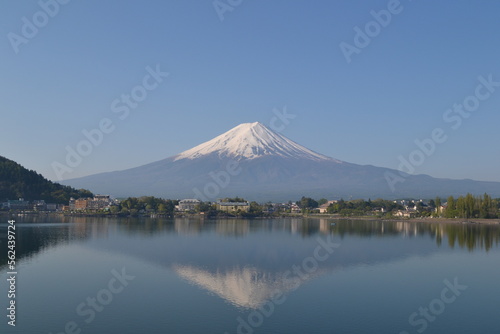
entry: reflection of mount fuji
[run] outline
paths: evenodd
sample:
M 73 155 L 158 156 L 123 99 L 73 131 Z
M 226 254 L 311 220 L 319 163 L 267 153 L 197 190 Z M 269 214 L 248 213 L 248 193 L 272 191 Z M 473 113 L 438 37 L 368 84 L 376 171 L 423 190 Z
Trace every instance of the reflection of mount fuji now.
M 172 226 L 180 238 L 169 238 L 167 245 L 162 239 L 156 240 L 153 233 L 149 242 L 151 249 L 136 248 L 133 244 L 128 244 L 127 251 L 141 258 L 169 268 L 185 281 L 238 307 L 249 309 L 257 309 L 278 292 L 286 295 L 315 279 L 326 274 L 357 267 L 402 261 L 415 256 L 424 257 L 433 256 L 441 246 L 441 240 L 448 238 L 448 244 L 446 248 L 451 250 L 457 241 L 461 247 L 490 247 L 500 240 L 500 230 L 495 226 L 475 226 L 432 224 L 419 224 L 404 222 L 382 222 L 376 221 L 338 222 L 334 225 L 328 219 L 314 219 L 310 220 L 291 219 L 287 220 L 261 221 L 235 220 L 208 222 L 193 220 L 176 220 Z M 294 266 L 301 266 L 305 258 L 313 256 L 314 250 L 318 245 L 318 239 L 330 240 L 341 245 L 323 262 L 319 263 L 318 269 L 302 279 L 292 271 Z M 153 249 L 161 249 L 163 253 L 157 254 Z M 432 238 L 421 238 L 427 234 Z
M 279 275 L 275 273 L 263 271 L 256 268 L 247 267 L 230 269 L 224 272 L 220 271 L 213 273 L 209 271 L 190 266 L 174 265 L 173 269 L 180 277 L 210 292 L 239 307 L 254 309 L 259 307 L 266 301 L 271 299 L 276 292 L 285 293 L 297 287 L 295 284 L 297 281 L 283 279 L 283 275 Z

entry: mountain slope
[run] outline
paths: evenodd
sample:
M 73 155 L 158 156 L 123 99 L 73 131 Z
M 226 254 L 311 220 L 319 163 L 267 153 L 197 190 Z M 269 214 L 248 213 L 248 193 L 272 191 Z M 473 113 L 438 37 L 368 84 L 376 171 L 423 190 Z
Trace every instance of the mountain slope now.
M 24 198 L 26 200 L 44 200 L 53 203 L 67 203 L 71 197 L 92 196 L 91 192 L 84 190 L 77 190 L 68 186 L 64 186 L 50 181 L 34 171 L 25 168 L 13 161 L 0 156 L 0 200 Z
M 64 183 L 79 187 L 87 187 L 97 192 L 120 196 L 132 196 L 151 195 L 169 198 L 198 198 L 204 200 L 215 200 L 222 197 L 243 196 L 250 200 L 265 201 L 269 200 L 280 201 L 299 198 L 304 195 L 319 198 L 382 197 L 386 198 L 417 197 L 433 198 L 437 196 L 459 195 L 467 193 L 480 194 L 487 192 L 493 196 L 500 196 L 500 183 L 465 180 L 436 179 L 425 175 L 413 175 L 403 174 L 404 182 L 397 183 L 392 190 L 386 179 L 387 172 L 400 175 L 399 171 L 379 167 L 358 165 L 337 160 L 312 151 L 271 130 L 258 122 L 242 124 L 211 140 L 172 157 L 146 165 L 122 171 L 98 174 L 66 181 Z

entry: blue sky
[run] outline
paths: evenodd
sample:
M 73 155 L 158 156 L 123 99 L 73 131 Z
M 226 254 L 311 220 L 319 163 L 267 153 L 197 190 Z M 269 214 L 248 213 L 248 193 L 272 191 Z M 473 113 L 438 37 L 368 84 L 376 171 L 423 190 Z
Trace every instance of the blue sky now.
M 131 168 L 168 157 L 212 138 L 241 123 L 258 121 L 269 126 L 275 108 L 296 115 L 281 133 L 315 151 L 349 162 L 398 168 L 400 156 L 407 159 L 417 148 L 415 141 L 430 138 L 434 129 L 441 128 L 447 137 L 415 168 L 415 172 L 441 177 L 500 181 L 499 166 L 500 87 L 489 95 L 456 129 L 442 118 L 447 109 L 475 94 L 481 76 L 500 81 L 500 41 L 495 37 L 500 29 L 500 3 L 495 1 L 458 1 L 402 0 L 386 26 L 372 32 L 369 45 L 359 48 L 348 63 L 340 47 L 342 42 L 355 46 L 355 28 L 376 27 L 371 11 L 378 12 L 396 4 L 392 1 L 309 1 L 219 0 L 231 9 L 218 15 L 212 0 L 122 1 L 73 0 L 59 6 L 58 12 L 44 22 L 39 1 L 3 0 L 0 5 L 0 125 L 0 154 L 55 180 L 53 161 L 65 163 L 67 145 L 73 148 L 85 138 L 81 131 L 96 128 L 102 119 L 110 119 L 114 128 L 63 178 L 68 179 L 100 172 Z M 111 108 L 113 101 L 142 84 L 148 68 L 157 67 L 169 73 L 123 121 Z M 27 38 L 23 35 L 24 16 L 32 25 L 36 19 L 41 26 Z M 21 43 L 12 43 L 13 34 L 26 39 Z

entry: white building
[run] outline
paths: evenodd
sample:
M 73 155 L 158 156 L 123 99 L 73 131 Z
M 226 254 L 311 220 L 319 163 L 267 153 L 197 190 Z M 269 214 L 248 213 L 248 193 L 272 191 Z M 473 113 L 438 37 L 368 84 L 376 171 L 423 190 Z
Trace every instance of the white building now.
M 320 207 L 319 205 L 319 212 L 322 213 L 327 213 L 327 210 L 329 206 L 333 204 L 339 202 L 336 200 L 331 200 L 326 203 L 321 205 Z
M 227 212 L 235 212 L 237 211 L 248 212 L 250 208 L 250 203 L 248 202 L 218 202 L 217 205 L 217 210 Z
M 192 211 L 196 209 L 196 206 L 200 204 L 201 202 L 200 200 L 196 199 L 184 199 L 180 201 L 179 200 L 179 204 L 176 208 L 180 211 Z

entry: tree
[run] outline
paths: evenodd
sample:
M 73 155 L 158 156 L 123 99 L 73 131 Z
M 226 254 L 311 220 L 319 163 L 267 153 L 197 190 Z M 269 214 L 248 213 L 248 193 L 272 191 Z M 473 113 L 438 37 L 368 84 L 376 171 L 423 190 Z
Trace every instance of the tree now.
M 328 200 L 324 198 L 323 198 L 319 200 L 318 201 L 318 205 L 320 206 L 324 204 L 328 203 Z
M 118 214 L 120 210 L 120 207 L 117 205 L 112 205 L 110 208 L 111 215 L 112 214 Z
M 445 215 L 447 218 L 454 218 L 457 216 L 456 205 L 455 201 L 453 196 L 449 196 L 447 200 L 447 206 L 446 210 Z
M 456 212 L 455 216 L 457 216 L 463 218 L 468 218 L 466 215 L 466 202 L 464 197 L 462 196 L 460 196 L 456 201 Z M 448 218 L 452 218 L 454 217 L 450 217 Z
M 196 206 L 195 210 L 199 212 L 207 212 L 211 210 L 212 209 L 211 206 L 209 202 L 201 202 Z
M 441 209 L 441 201 L 440 197 L 436 197 L 435 202 L 436 212 L 439 217 L 442 214 Z
M 339 209 L 338 211 L 338 203 L 333 203 L 329 205 L 327 209 L 327 213 L 331 214 L 338 213 Z
M 71 197 L 77 198 L 94 197 L 90 191 L 82 189 L 77 190 L 68 186 L 64 186 L 50 181 L 46 179 L 41 175 L 32 170 L 27 169 L 13 161 L 0 156 L 0 199 L 14 199 L 23 198 L 26 200 L 44 200 L 51 203 L 67 204 Z
M 220 201 L 222 202 L 246 202 L 246 200 L 237 196 L 238 197 L 230 198 L 225 198 Z
M 434 200 L 432 198 L 429 202 L 429 208 L 434 209 L 436 208 L 436 205 Z
M 303 196 L 299 202 L 299 206 L 303 209 L 311 209 L 319 207 L 318 202 L 311 198 Z
M 492 209 L 493 207 L 493 202 L 491 198 L 488 194 L 485 193 L 482 199 L 480 199 L 480 203 L 479 216 L 482 218 L 492 218 L 497 215 L 495 215 Z
M 258 214 L 262 214 L 263 210 L 261 205 L 254 201 L 253 200 L 250 204 L 249 213 Z
M 176 203 L 177 205 L 179 201 L 167 200 L 162 199 L 151 196 L 139 197 L 141 198 L 130 197 L 124 200 L 120 203 L 122 213 L 134 215 L 142 211 L 146 211 L 150 213 L 159 212 L 165 214 L 172 215 L 174 211 Z
M 462 218 L 469 218 L 474 217 L 476 216 L 476 212 L 475 207 L 476 202 L 472 194 L 468 193 L 464 199 L 465 203 L 465 216 Z
M 158 211 L 160 213 L 165 213 L 167 211 L 166 207 L 164 203 L 160 203 L 158 206 L 157 212 Z

